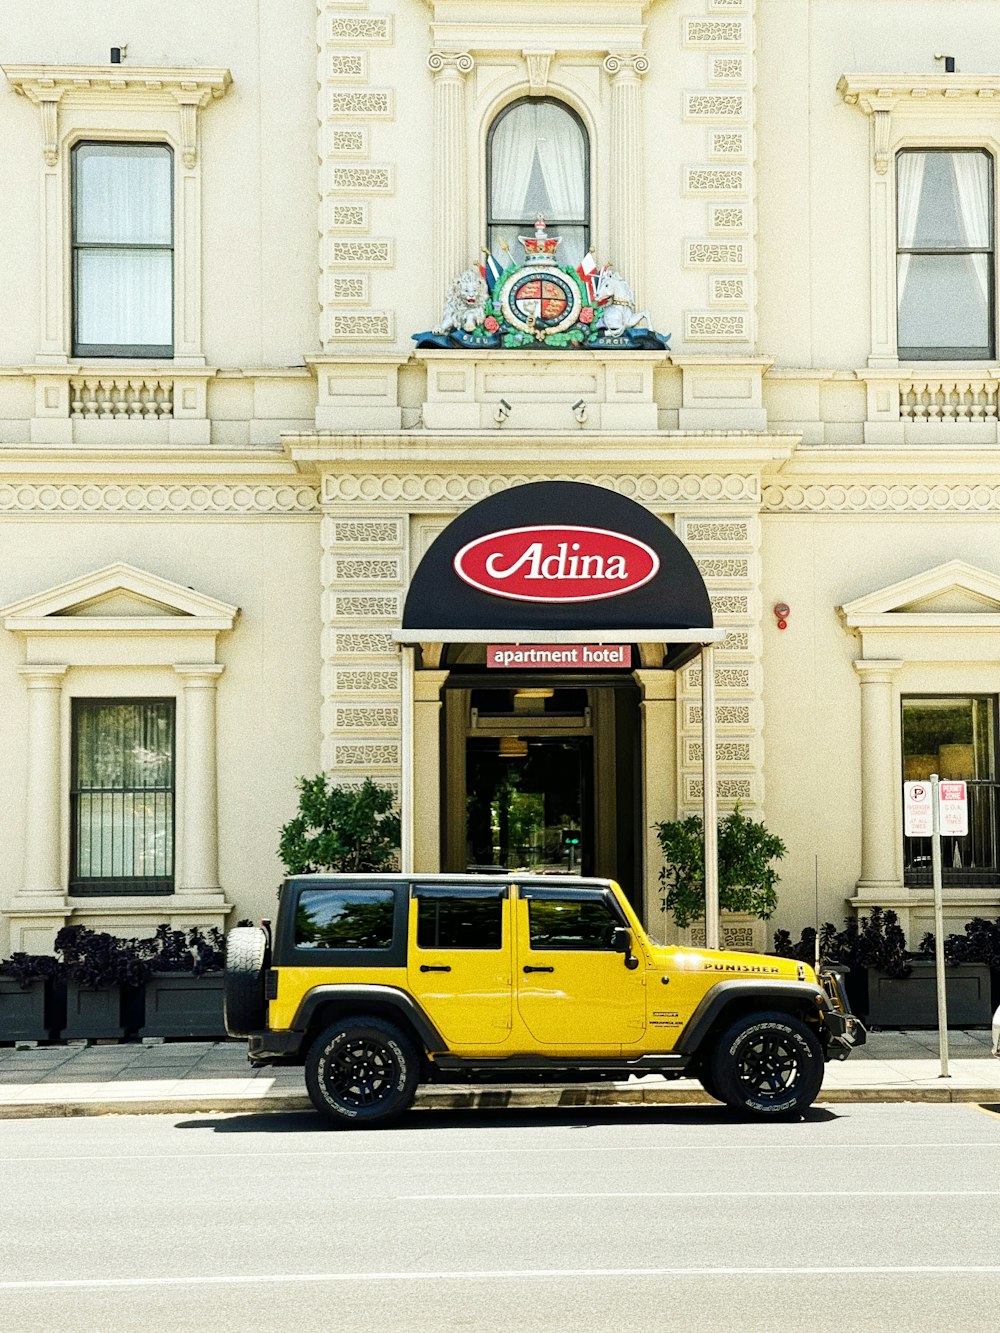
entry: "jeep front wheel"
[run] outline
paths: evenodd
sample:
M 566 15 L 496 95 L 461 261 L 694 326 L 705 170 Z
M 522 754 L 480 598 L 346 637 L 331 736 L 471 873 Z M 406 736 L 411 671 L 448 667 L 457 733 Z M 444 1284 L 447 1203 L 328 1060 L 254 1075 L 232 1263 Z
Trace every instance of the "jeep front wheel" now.
M 305 1072 L 308 1093 L 317 1110 L 337 1126 L 375 1128 L 394 1122 L 413 1104 L 418 1081 L 419 1057 L 413 1041 L 395 1026 L 378 1018 L 364 1016 L 340 1020 L 322 1031 L 313 1042 L 306 1059 Z
M 762 1118 L 794 1117 L 809 1107 L 818 1095 L 823 1078 L 823 1058 L 818 1039 L 804 1023 L 790 1015 L 777 1012 L 749 1014 L 734 1022 L 718 1039 L 708 1065 L 709 1077 L 721 1098 L 730 1106 Z

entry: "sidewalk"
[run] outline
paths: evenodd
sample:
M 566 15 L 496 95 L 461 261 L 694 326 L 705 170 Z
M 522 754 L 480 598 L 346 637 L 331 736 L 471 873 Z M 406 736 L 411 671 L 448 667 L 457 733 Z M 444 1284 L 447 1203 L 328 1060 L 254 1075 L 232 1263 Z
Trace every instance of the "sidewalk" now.
M 0 1048 L 0 1119 L 108 1114 L 276 1111 L 309 1110 L 301 1067 L 250 1069 L 242 1041 L 40 1047 L 33 1049 Z M 950 1079 L 940 1079 L 936 1030 L 871 1032 L 867 1045 L 845 1062 L 827 1064 L 820 1102 L 959 1101 L 1000 1103 L 1000 1061 L 990 1057 L 988 1030 L 950 1032 Z M 711 1102 L 695 1080 L 667 1081 L 655 1075 L 622 1083 L 574 1084 L 561 1086 L 435 1085 L 422 1088 L 416 1107 L 443 1109 Z

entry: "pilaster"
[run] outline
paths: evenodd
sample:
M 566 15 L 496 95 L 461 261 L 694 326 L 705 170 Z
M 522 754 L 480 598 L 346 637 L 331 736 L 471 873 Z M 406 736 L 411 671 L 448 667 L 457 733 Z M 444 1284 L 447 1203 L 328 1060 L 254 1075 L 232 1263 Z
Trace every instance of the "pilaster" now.
M 433 193 L 433 262 L 434 292 L 443 294 L 457 275 L 470 265 L 472 258 L 468 236 L 468 184 L 466 174 L 466 78 L 476 65 L 470 54 L 432 51 L 427 62 L 433 76 L 433 166 L 435 186 Z
M 644 274 L 643 259 L 643 154 L 640 91 L 641 78 L 649 70 L 649 61 L 642 53 L 610 53 L 603 62 L 603 67 L 611 82 L 611 125 L 612 198 L 618 202 L 612 213 L 612 255 L 614 267 L 629 277 L 639 307 Z
M 63 679 L 69 667 L 55 664 L 23 667 L 18 670 L 29 691 L 28 734 L 28 768 L 25 786 L 25 838 L 22 885 L 18 895 L 23 907 L 26 899 L 40 900 L 54 908 L 65 902 L 61 848 L 61 707 Z
M 884 892 L 897 893 L 901 890 L 900 851 L 901 846 L 900 803 L 894 758 L 897 753 L 895 679 L 904 664 L 901 659 L 859 660 L 853 663 L 861 684 L 861 874 L 857 884 L 858 893 L 868 897 Z
M 216 664 L 174 665 L 174 670 L 181 679 L 183 694 L 183 798 L 180 846 L 181 855 L 175 890 L 180 894 L 219 895 L 217 765 L 216 728 L 216 688 L 224 667 Z

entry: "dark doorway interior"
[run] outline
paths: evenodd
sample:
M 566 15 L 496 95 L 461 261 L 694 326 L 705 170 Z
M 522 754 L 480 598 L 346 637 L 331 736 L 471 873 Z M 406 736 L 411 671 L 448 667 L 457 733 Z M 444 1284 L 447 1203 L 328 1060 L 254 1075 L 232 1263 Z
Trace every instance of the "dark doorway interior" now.
M 445 754 L 442 769 L 446 813 L 442 865 L 447 871 L 529 869 L 536 873 L 598 875 L 618 879 L 640 912 L 640 835 L 638 690 L 631 676 L 572 678 L 525 674 L 496 684 L 482 672 L 453 670 L 445 689 Z

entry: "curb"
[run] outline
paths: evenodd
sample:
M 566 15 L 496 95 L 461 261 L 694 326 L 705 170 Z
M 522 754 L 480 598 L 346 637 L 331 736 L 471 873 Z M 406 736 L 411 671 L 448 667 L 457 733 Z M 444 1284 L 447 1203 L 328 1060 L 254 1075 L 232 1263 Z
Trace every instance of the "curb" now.
M 704 1092 L 698 1089 L 569 1087 L 542 1090 L 498 1088 L 462 1090 L 426 1089 L 417 1095 L 414 1110 L 480 1110 L 609 1107 L 632 1105 L 721 1105 Z M 175 1096 L 159 1099 L 16 1102 L 0 1103 L 0 1120 L 100 1116 L 108 1115 L 267 1114 L 312 1111 L 312 1104 L 305 1093 L 276 1093 L 261 1097 L 210 1095 Z M 831 1089 L 820 1093 L 815 1104 L 884 1103 L 980 1103 L 1000 1105 L 1000 1088 L 968 1088 L 906 1087 L 898 1088 Z

